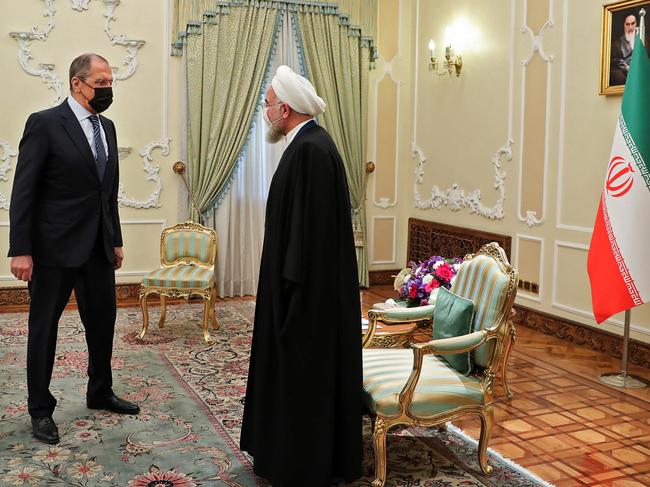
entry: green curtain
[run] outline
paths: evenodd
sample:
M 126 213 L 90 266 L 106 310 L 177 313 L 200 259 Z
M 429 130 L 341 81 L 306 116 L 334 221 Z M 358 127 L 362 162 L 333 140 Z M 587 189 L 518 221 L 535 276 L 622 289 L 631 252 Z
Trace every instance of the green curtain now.
M 309 76 L 317 91 L 327 103 L 321 122 L 331 135 L 340 150 L 347 175 L 353 212 L 352 218 L 356 245 L 360 285 L 368 287 L 368 272 L 365 213 L 367 119 L 368 79 L 371 60 L 371 45 L 367 38 L 362 37 L 359 29 L 350 26 L 345 17 L 339 16 L 335 10 L 304 5 L 298 7 L 296 13 L 304 49 L 303 56 Z
M 289 6 L 296 4 L 337 4 L 338 13 L 349 17 L 350 24 L 358 26 L 365 36 L 376 38 L 377 22 L 377 0 L 340 0 L 333 2 L 329 0 L 275 0 L 276 4 L 283 4 Z M 181 55 L 188 24 L 201 19 L 204 11 L 216 11 L 222 5 L 235 2 L 220 0 L 175 0 L 173 10 L 172 39 L 174 39 L 172 54 Z
M 203 213 L 214 205 L 217 200 L 227 189 L 232 175 L 247 138 L 258 103 L 261 88 L 277 28 L 281 19 L 278 7 L 271 2 L 241 1 L 226 7 L 224 1 L 218 10 L 205 12 L 200 26 L 189 25 L 185 41 L 186 47 L 188 121 L 188 177 L 190 186 L 199 207 L 198 212 L 193 210 L 192 217 L 201 221 Z

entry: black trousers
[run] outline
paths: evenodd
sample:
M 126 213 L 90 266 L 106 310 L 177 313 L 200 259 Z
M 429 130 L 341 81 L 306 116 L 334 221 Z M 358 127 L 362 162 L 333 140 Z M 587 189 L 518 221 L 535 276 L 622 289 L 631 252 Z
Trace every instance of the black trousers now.
M 55 355 L 59 319 L 74 288 L 80 317 L 85 329 L 85 336 L 89 353 L 87 399 L 102 399 L 112 394 L 112 378 L 111 361 L 116 311 L 115 276 L 113 264 L 108 261 L 103 250 L 99 237 L 87 262 L 82 267 L 72 268 L 42 266 L 35 262 L 29 289 L 31 299 L 28 326 L 27 365 L 28 409 L 32 418 L 51 416 L 56 406 L 56 400 L 49 390 Z

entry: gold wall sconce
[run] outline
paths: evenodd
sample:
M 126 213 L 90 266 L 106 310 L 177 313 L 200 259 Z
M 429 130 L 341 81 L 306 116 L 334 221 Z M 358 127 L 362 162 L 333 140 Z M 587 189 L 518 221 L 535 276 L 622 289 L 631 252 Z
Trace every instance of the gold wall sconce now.
M 436 46 L 435 42 L 431 39 L 428 45 L 430 53 L 429 70 L 438 75 L 439 76 L 443 76 L 447 74 L 451 77 L 454 70 L 458 78 L 461 73 L 463 62 L 461 54 L 455 54 L 451 44 L 447 45 L 445 48 L 445 58 L 442 64 L 442 69 L 438 71 L 438 62 L 435 55 L 435 50 Z

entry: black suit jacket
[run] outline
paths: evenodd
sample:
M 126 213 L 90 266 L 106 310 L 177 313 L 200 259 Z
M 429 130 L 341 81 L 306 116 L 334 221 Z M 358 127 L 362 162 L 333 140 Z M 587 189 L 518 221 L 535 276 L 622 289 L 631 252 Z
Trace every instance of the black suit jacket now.
M 108 161 L 103 180 L 99 179 L 93 154 L 79 121 L 65 99 L 61 105 L 29 115 L 21 141 L 11 197 L 10 214 L 10 237 L 9 256 L 31 255 L 35 263 L 48 266 L 77 267 L 86 262 L 99 236 L 103 243 L 104 251 L 109 262 L 115 262 L 114 246 L 122 246 L 122 239 L 117 201 L 119 178 L 116 132 L 112 121 L 100 115 L 108 146 Z

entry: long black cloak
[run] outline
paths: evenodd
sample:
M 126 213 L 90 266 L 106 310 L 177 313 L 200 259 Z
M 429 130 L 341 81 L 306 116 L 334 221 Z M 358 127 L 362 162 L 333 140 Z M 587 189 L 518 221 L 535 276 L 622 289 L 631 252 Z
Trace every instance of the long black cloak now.
M 308 122 L 284 152 L 271 184 L 267 203 L 264 241 L 256 306 L 253 340 L 241 437 L 241 448 L 254 456 L 254 471 L 277 487 L 326 487 L 336 480 L 353 480 L 361 475 L 362 447 L 362 375 L 359 289 L 347 182 L 341 157 L 330 135 L 314 122 Z

